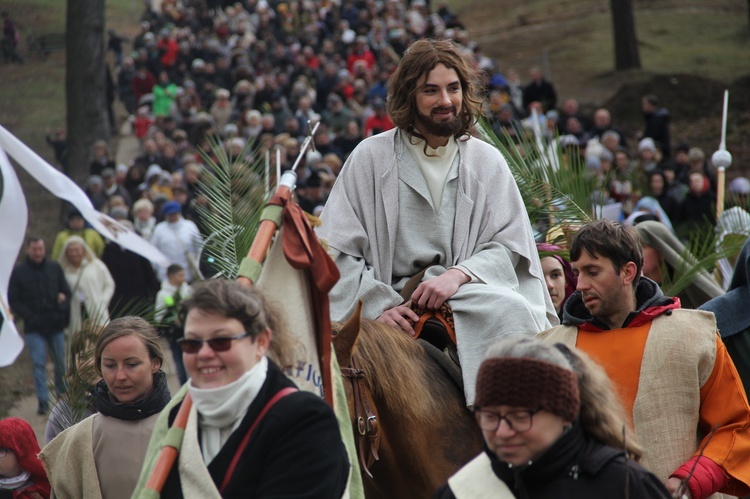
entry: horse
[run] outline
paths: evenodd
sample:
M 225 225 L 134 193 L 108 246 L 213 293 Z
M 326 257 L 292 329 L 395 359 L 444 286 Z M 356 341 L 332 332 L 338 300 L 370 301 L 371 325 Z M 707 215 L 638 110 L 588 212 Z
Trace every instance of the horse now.
M 466 407 L 463 392 L 431 358 L 419 343 L 399 329 L 371 320 L 361 319 L 361 305 L 346 322 L 333 324 L 333 346 L 343 376 L 353 382 L 345 384 L 351 417 L 360 457 L 365 494 L 368 499 L 429 498 L 454 473 L 481 451 L 482 437 L 473 416 Z M 378 436 L 368 441 L 367 432 L 374 429 Z

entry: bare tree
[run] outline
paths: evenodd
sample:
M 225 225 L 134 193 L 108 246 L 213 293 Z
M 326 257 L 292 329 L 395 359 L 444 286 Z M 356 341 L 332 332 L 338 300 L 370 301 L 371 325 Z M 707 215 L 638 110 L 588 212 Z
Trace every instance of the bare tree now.
M 72 178 L 80 182 L 88 173 L 88 167 L 92 145 L 97 140 L 108 140 L 110 135 L 106 98 L 104 30 L 105 20 L 104 0 L 67 0 L 66 34 L 66 91 L 67 125 L 69 141 L 69 170 Z
M 636 69 L 641 67 L 638 43 L 636 35 L 632 0 L 610 0 L 614 32 L 614 38 L 616 70 Z

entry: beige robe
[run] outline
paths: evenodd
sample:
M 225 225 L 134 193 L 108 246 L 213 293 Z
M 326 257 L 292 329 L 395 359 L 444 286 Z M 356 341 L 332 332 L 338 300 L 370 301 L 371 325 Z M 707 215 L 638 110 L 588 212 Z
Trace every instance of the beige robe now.
M 42 449 L 40 456 L 46 468 L 55 497 L 63 499 L 129 499 L 136 486 L 152 431 L 158 417 L 158 413 L 138 421 L 126 421 L 100 414 L 95 414 L 64 431 Z

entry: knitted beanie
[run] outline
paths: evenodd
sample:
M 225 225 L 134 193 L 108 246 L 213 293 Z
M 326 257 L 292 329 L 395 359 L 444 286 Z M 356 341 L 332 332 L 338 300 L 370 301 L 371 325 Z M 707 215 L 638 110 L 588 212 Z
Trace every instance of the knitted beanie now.
M 487 359 L 480 365 L 476 386 L 475 407 L 483 407 L 501 405 L 526 408 L 534 410 L 544 410 L 559 416 L 570 423 L 577 419 L 580 407 L 580 401 L 577 376 L 575 372 L 543 361 L 527 358 L 496 357 Z

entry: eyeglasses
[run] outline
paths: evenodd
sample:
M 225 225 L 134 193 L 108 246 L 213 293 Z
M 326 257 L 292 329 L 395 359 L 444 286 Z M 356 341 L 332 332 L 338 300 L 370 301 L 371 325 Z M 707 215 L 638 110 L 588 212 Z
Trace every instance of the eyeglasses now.
M 505 420 L 509 427 L 516 432 L 525 432 L 531 429 L 532 425 L 532 416 L 539 410 L 522 410 L 510 411 L 504 415 L 492 411 L 484 410 L 477 410 L 475 412 L 480 427 L 483 431 L 492 432 L 496 431 L 502 420 Z
M 201 349 L 204 343 L 208 343 L 209 347 L 216 352 L 223 352 L 230 349 L 234 340 L 238 340 L 249 336 L 251 335 L 246 332 L 237 336 L 227 337 L 217 337 L 206 340 L 198 339 L 189 339 L 183 338 L 176 340 L 181 349 L 184 353 L 193 354 L 198 353 Z

